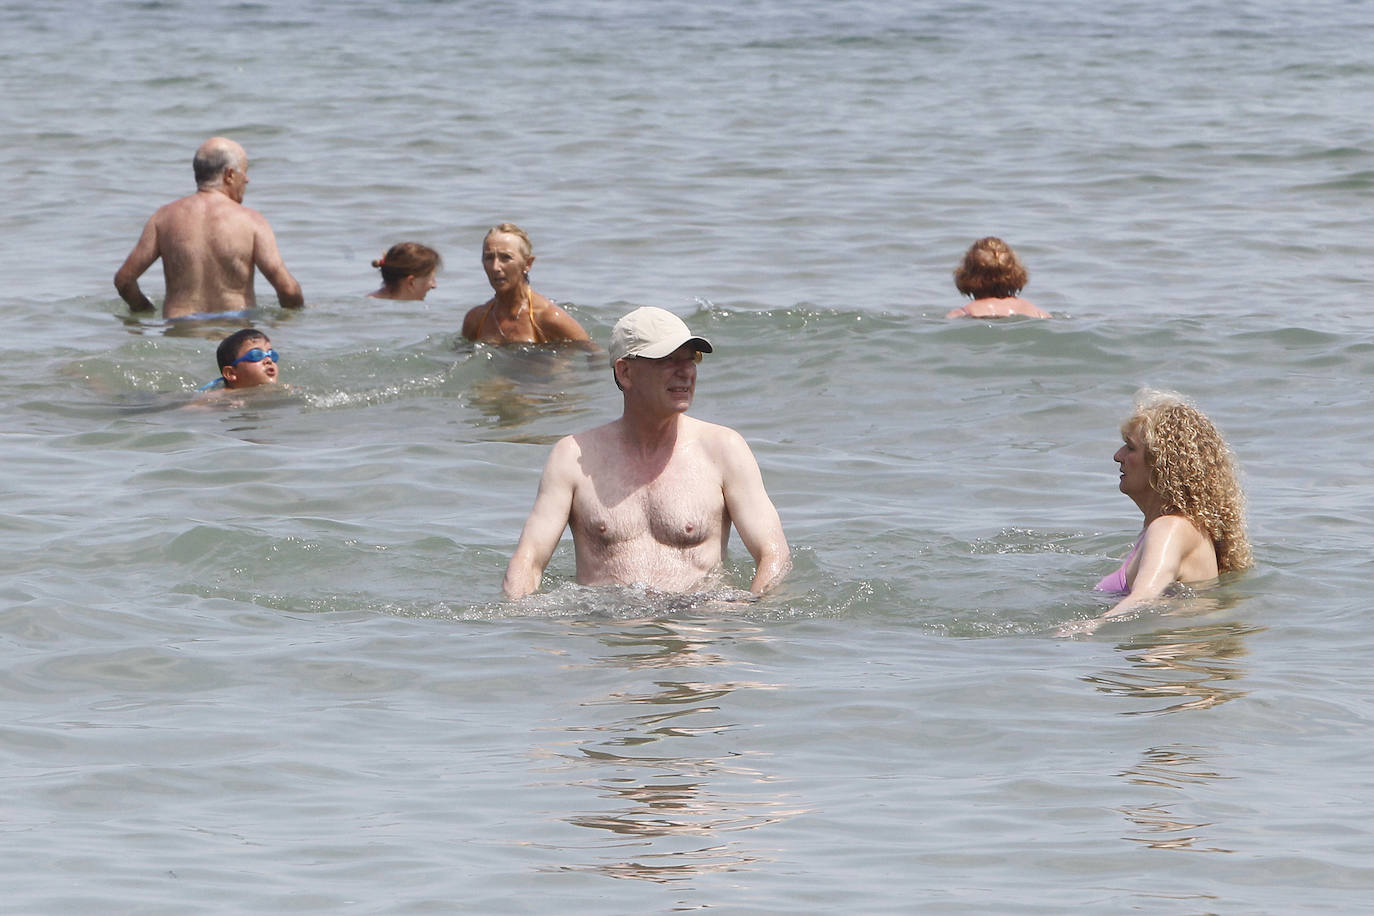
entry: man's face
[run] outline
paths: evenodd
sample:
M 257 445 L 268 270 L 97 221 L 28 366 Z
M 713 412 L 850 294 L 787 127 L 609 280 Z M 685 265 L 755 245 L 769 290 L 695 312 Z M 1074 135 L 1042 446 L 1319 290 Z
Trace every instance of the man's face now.
M 629 388 L 642 403 L 669 411 L 682 413 L 689 409 L 693 398 L 698 365 L 703 354 L 688 342 L 666 357 L 655 359 L 636 357 L 627 360 Z
M 222 184 L 227 195 L 236 202 L 242 203 L 248 183 L 248 164 L 245 156 L 235 165 L 225 170 Z
M 244 388 L 267 384 L 276 384 L 278 380 L 278 367 L 276 361 L 269 353 L 271 346 L 270 340 L 262 338 L 245 341 L 241 347 L 234 364 L 222 370 L 228 388 Z

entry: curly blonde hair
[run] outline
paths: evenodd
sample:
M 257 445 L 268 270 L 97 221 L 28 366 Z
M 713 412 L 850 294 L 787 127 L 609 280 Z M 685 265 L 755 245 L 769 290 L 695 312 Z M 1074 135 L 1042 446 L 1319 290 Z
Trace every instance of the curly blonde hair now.
M 1144 389 L 1137 394 L 1134 413 L 1122 426 L 1123 433 L 1136 431 L 1144 443 L 1152 488 L 1163 498 L 1165 514 L 1186 516 L 1213 541 L 1220 573 L 1252 566 L 1252 554 L 1245 530 L 1245 503 L 1235 456 L 1213 423 L 1194 405 L 1177 393 Z
M 957 289 L 962 293 L 973 298 L 1010 298 L 1018 295 L 1028 282 L 1028 272 L 1009 245 L 998 237 L 985 237 L 975 242 L 967 251 L 961 264 L 954 270 L 954 278 Z

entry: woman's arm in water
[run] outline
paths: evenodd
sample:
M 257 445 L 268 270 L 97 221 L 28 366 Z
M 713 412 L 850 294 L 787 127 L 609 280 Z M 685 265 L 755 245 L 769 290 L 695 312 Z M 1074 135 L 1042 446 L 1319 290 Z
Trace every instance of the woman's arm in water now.
M 1183 558 L 1201 536 L 1190 520 L 1182 516 L 1166 515 L 1156 519 L 1148 526 L 1141 544 L 1134 577 L 1129 584 L 1130 592 L 1108 611 L 1098 617 L 1063 625 L 1056 633 L 1061 636 L 1091 633 L 1108 620 L 1125 615 L 1158 600 L 1171 585 L 1178 580 Z
M 1123 615 L 1161 597 L 1167 588 L 1177 581 L 1184 556 L 1193 548 L 1200 535 L 1190 520 L 1183 516 L 1165 515 L 1155 520 L 1147 527 L 1138 560 L 1135 576 L 1129 584 L 1131 592 L 1101 617 L 1107 619 Z

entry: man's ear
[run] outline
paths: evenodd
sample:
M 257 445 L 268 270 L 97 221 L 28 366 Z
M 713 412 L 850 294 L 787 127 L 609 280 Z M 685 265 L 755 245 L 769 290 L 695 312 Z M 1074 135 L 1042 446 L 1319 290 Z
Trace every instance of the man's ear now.
M 221 374 L 226 383 L 226 387 L 232 387 L 237 380 L 237 372 L 235 368 L 231 366 L 225 366 L 221 368 Z

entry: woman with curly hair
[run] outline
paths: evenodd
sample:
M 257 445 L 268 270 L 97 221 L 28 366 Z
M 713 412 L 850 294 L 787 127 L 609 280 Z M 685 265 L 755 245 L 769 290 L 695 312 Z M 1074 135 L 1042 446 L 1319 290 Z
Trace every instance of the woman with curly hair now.
M 1028 281 L 1028 272 L 1012 249 L 1001 238 L 985 237 L 972 244 L 960 265 L 954 272 L 956 286 L 961 293 L 972 298 L 973 302 L 948 312 L 946 317 L 1001 318 L 1015 315 L 1042 318 L 1053 317 L 1048 313 L 1018 296 Z
M 1193 404 L 1171 392 L 1144 390 L 1137 394 L 1135 413 L 1121 426 L 1123 444 L 1113 457 L 1120 467 L 1119 489 L 1136 503 L 1144 515 L 1143 531 L 1120 568 L 1100 581 L 1095 589 L 1122 596 L 1116 605 L 1098 618 L 1067 626 L 1062 632 L 1090 632 L 1107 619 L 1120 616 L 1160 597 L 1175 582 L 1207 582 L 1222 573 L 1246 568 L 1253 563 L 1244 523 L 1244 498 L 1233 453 L 1211 421 Z

